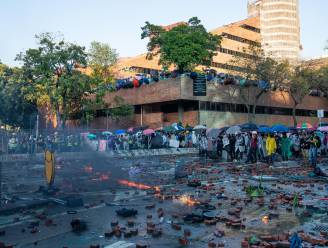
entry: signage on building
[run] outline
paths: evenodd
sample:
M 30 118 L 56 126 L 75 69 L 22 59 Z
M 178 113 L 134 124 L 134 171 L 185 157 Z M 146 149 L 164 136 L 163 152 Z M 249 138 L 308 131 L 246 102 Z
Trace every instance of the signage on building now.
M 320 118 L 324 118 L 324 110 L 322 109 L 318 110 L 317 111 L 317 117 Z
M 206 83 L 206 76 L 204 75 L 198 74 L 196 78 L 193 81 L 193 96 L 206 96 L 206 92 L 207 88 Z

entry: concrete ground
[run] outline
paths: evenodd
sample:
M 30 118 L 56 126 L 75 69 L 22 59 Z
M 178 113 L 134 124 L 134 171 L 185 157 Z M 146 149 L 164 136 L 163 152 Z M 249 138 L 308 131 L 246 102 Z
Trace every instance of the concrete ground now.
M 264 241 L 275 246 L 280 242 L 283 247 L 291 233 L 297 231 L 307 242 L 308 247 L 316 241 L 327 241 L 328 223 L 327 211 L 328 207 L 328 181 L 323 178 L 310 177 L 311 168 L 306 166 L 303 161 L 278 163 L 272 166 L 260 163 L 251 165 L 228 163 L 205 159 L 194 155 L 174 156 L 156 156 L 130 159 L 107 158 L 99 156 L 85 159 L 73 158 L 66 159 L 58 154 L 55 185 L 60 190 L 55 196 L 46 196 L 38 191 L 40 185 L 46 186 L 43 177 L 43 165 L 32 160 L 23 162 L 2 164 L 3 195 L 7 198 L 1 209 L 17 208 L 13 213 L 0 213 L 0 232 L 5 231 L 4 235 L 0 236 L 0 241 L 8 245 L 25 248 L 31 247 L 52 248 L 56 247 L 85 248 L 95 245 L 104 247 L 120 240 L 155 248 L 180 247 L 185 240 L 188 247 L 240 247 L 249 241 L 252 235 L 259 240 L 256 247 L 262 247 Z M 87 223 L 87 230 L 78 234 L 72 232 L 70 224 L 72 219 L 81 219 Z M 66 198 L 83 198 L 84 206 L 72 208 L 58 203 Z M 124 207 L 137 209 L 138 213 L 135 217 L 125 218 L 117 216 L 116 211 Z M 203 216 L 205 212 L 207 220 L 200 223 L 191 223 L 184 220 L 185 216 L 192 213 Z M 188 177 L 175 179 L 176 170 L 181 175 L 189 175 L 189 180 L 201 181 L 201 185 L 197 187 L 188 187 Z M 111 236 L 113 222 L 118 222 L 120 237 Z M 260 187 L 260 195 L 252 197 L 251 193 Z M 130 237 L 129 232 L 134 229 L 138 229 L 138 234 Z M 32 221 L 39 221 L 39 226 L 31 228 Z M 43 202 L 32 206 L 37 201 Z

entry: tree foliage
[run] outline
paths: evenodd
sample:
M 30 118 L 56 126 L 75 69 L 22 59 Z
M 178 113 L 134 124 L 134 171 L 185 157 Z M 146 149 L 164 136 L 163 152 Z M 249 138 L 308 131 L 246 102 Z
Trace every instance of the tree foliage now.
M 154 25 L 148 22 L 146 24 L 142 29 L 141 39 L 150 38 L 147 47 L 148 51 L 147 58 L 152 59 L 156 54 L 160 56 L 159 62 L 165 69 L 172 65 L 173 65 L 181 72 L 182 72 L 194 69 L 197 65 L 210 65 L 213 57 L 216 53 L 216 51 L 219 46 L 221 41 L 221 37 L 212 34 L 208 32 L 197 17 L 193 17 L 187 23 L 178 25 L 169 30 L 166 30 L 160 26 Z
M 89 109 L 95 109 L 96 106 L 100 105 L 107 90 L 107 85 L 112 78 L 111 71 L 107 68 L 117 62 L 117 53 L 106 44 L 93 41 L 88 55 L 83 46 L 65 41 L 63 38 L 50 33 L 44 33 L 36 36 L 38 43 L 38 47 L 34 49 L 31 48 L 17 56 L 17 60 L 22 61 L 24 74 L 28 83 L 26 94 L 27 99 L 37 102 L 39 106 L 49 105 L 52 111 L 56 114 L 58 123 L 64 128 L 66 120 L 73 114 Z M 82 69 L 88 66 L 88 60 L 93 71 L 90 77 Z M 89 107 L 93 104 L 93 108 Z
M 114 82 L 113 74 L 111 68 L 111 67 L 117 63 L 118 57 L 119 56 L 116 50 L 116 49 L 111 48 L 109 44 L 97 42 L 98 41 L 95 41 L 91 42 L 90 47 L 88 53 L 88 59 L 89 65 L 92 70 L 92 76 L 94 80 L 100 81 L 105 84 L 109 84 L 113 82 Z
M 237 73 L 241 78 L 241 83 L 237 86 L 239 95 L 248 110 L 248 118 L 251 123 L 255 120 L 256 109 L 259 101 L 264 93 L 268 92 L 270 90 L 274 89 L 288 81 L 290 72 L 290 64 L 286 61 L 277 61 L 265 55 L 265 54 L 262 48 L 257 46 L 249 46 L 243 50 L 243 56 L 235 55 L 231 63 L 243 69 Z M 258 85 L 258 87 L 248 87 L 253 85 Z
M 7 125 L 15 127 L 20 127 L 26 129 L 30 129 L 34 126 L 37 113 L 37 109 L 36 104 L 25 99 L 25 84 L 22 71 L 20 68 L 11 68 L 5 65 L 0 63 L 0 122 Z

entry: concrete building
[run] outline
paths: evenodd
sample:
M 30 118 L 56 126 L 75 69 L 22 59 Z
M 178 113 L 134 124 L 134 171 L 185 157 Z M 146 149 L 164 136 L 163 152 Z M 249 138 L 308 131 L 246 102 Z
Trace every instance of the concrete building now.
M 105 98 L 105 102 L 112 103 L 115 97 L 119 96 L 127 103 L 134 106 L 135 112 L 133 118 L 109 123 L 112 127 L 125 127 L 143 125 L 148 125 L 153 128 L 164 126 L 180 121 L 185 125 L 205 124 L 209 127 L 220 127 L 248 122 L 248 116 L 245 105 L 234 85 L 224 85 L 207 82 L 207 96 L 193 96 L 193 84 L 190 78 L 182 77 L 144 85 L 139 88 L 123 89 L 116 92 L 108 93 Z M 237 74 L 243 69 L 231 62 L 235 56 L 247 56 L 244 50 L 250 45 L 255 46 L 261 46 L 273 56 L 282 59 L 297 60 L 300 48 L 299 35 L 298 0 L 258 0 L 249 2 L 249 15 L 247 19 L 226 25 L 215 29 L 210 32 L 222 36 L 222 41 L 213 60 L 210 68 L 215 69 L 218 73 Z M 255 123 L 270 125 L 280 123 L 293 126 L 292 114 L 293 100 L 287 92 L 276 90 L 278 91 L 268 91 L 261 96 L 257 105 Z M 142 54 L 135 57 L 122 58 L 115 69 L 118 77 L 132 76 L 138 73 L 150 74 L 152 70 L 161 71 L 162 67 L 158 63 L 158 56 L 150 60 L 146 60 L 146 54 Z M 318 123 L 317 109 L 323 109 L 328 110 L 328 101 L 323 97 L 307 96 L 302 103 L 297 106 L 296 116 L 299 122 L 307 121 L 313 124 Z M 108 123 L 103 110 L 98 110 L 98 116 L 91 125 L 95 128 L 104 128 Z M 251 85 L 248 89 L 248 103 L 253 109 L 255 96 L 259 89 Z M 166 30 L 180 23 L 164 27 Z M 328 117 L 327 111 L 324 116 Z
M 262 47 L 266 54 L 277 59 L 287 59 L 295 63 L 299 58 L 299 54 L 301 49 L 300 38 L 300 30 L 299 7 L 298 0 L 251 0 L 248 4 L 248 15 L 251 17 L 258 16 L 260 21 Z

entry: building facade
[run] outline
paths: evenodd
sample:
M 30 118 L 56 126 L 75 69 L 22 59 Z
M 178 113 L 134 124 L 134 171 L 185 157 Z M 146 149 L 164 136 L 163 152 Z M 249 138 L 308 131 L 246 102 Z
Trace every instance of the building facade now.
M 259 16 L 261 32 L 261 39 L 262 47 L 266 54 L 277 59 L 287 59 L 293 62 L 298 61 L 301 48 L 300 39 L 300 30 L 299 7 L 298 0 L 251 0 L 248 4 L 248 14 L 250 17 Z
M 134 117 L 126 120 L 122 120 L 118 123 L 110 123 L 112 127 L 123 127 L 146 125 L 155 128 L 165 126 L 175 122 L 181 122 L 185 125 L 205 124 L 209 127 L 220 127 L 248 122 L 250 116 L 234 85 L 217 84 L 212 82 L 207 82 L 207 95 L 202 97 L 193 96 L 193 84 L 191 79 L 186 77 L 164 80 L 137 88 L 121 89 L 116 92 L 108 93 L 105 98 L 105 102 L 112 103 L 116 96 L 120 97 L 128 104 L 134 106 L 135 112 Z M 249 18 L 220 27 L 210 31 L 214 34 L 221 35 L 222 40 L 217 49 L 217 55 L 213 57 L 210 69 L 215 69 L 219 73 L 231 76 L 236 75 L 244 69 L 239 67 L 233 62 L 236 56 L 245 57 L 250 56 L 245 51 L 250 46 L 262 46 L 266 53 L 280 59 L 287 59 L 293 61 L 298 59 L 300 48 L 300 39 L 298 9 L 298 0 L 255 0 L 249 1 L 248 10 Z M 256 104 L 256 115 L 254 120 L 257 124 L 270 125 L 280 123 L 290 126 L 294 125 L 292 115 L 293 101 L 289 94 L 284 91 L 277 90 L 264 93 Z M 159 66 L 159 57 L 155 57 L 151 60 L 146 60 L 146 53 L 137 56 L 121 59 L 115 69 L 118 79 L 133 76 L 137 73 L 149 74 L 153 71 L 161 71 L 163 67 Z M 302 122 L 318 123 L 317 110 L 322 109 L 328 110 L 328 101 L 324 97 L 305 96 L 303 103 L 297 105 L 296 109 L 297 121 Z M 95 128 L 104 128 L 108 123 L 104 110 L 99 110 L 96 118 L 91 125 Z M 254 109 L 256 92 L 260 89 L 255 86 L 250 86 L 247 90 L 249 91 L 247 104 Z M 174 24 L 163 28 L 168 29 L 179 24 Z M 328 114 L 326 111 L 324 116 L 328 118 Z M 198 69 L 205 69 L 201 65 Z

